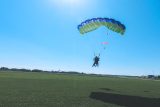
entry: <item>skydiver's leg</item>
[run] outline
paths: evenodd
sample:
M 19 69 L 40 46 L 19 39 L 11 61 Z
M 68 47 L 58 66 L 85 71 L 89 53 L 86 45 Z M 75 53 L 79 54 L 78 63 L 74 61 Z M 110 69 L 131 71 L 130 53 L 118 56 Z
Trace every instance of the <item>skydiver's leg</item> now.
M 93 67 L 97 66 L 96 65 L 95 61 L 94 64 L 91 66 Z
M 97 63 L 96 61 L 96 67 L 100 66 L 99 65 L 98 61 Z
M 93 63 L 92 68 L 94 65 Z

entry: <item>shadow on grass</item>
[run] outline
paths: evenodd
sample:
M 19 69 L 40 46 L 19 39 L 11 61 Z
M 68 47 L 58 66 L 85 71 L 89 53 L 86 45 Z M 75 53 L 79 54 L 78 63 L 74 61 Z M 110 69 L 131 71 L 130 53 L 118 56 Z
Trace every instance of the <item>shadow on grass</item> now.
M 149 91 L 143 91 L 147 93 L 147 92 L 151 92 Z
M 160 98 L 148 98 L 144 97 L 136 96 L 123 95 L 111 93 L 97 92 L 92 92 L 89 97 L 93 99 L 102 101 L 108 103 L 110 103 L 122 106 L 129 107 L 160 107 Z
M 110 91 L 115 91 L 109 88 L 100 88 L 101 90 Z

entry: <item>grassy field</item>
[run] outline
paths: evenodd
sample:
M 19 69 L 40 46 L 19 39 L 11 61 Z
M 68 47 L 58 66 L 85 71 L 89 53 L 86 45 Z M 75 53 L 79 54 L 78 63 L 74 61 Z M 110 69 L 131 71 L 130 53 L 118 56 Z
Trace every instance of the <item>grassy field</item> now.
M 160 81 L 150 80 L 134 79 L 124 78 L 102 77 L 95 76 L 79 75 L 70 75 L 43 73 L 16 72 L 0 72 L 0 107 L 160 107 Z

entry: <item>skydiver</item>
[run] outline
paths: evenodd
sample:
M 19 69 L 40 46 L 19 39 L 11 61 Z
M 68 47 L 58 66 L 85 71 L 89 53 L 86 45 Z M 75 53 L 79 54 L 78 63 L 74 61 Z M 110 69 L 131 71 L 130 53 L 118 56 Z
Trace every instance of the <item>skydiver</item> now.
M 99 65 L 100 55 L 99 53 L 99 56 L 95 56 L 93 60 L 94 60 L 94 62 L 92 66 L 93 67 L 98 67 Z

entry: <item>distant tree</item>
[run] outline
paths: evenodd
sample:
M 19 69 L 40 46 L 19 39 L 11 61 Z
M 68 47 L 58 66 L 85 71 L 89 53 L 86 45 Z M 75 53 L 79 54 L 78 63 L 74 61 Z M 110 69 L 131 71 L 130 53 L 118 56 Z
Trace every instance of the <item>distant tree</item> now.
M 19 71 L 26 72 L 31 72 L 33 70 L 27 69 L 19 69 Z
M 20 70 L 16 68 L 12 68 L 9 70 L 14 71 L 18 71 Z
M 71 71 L 70 72 L 66 72 L 66 73 L 73 74 L 81 74 L 79 72 Z
M 154 79 L 156 77 L 153 75 L 148 75 L 149 80 L 150 79 Z
M 10 69 L 6 67 L 1 67 L 0 70 L 3 71 L 8 71 Z
M 83 71 L 81 74 L 85 74 Z
M 47 70 L 43 71 L 44 72 L 52 72 L 50 71 L 45 71 Z
M 43 70 L 35 69 L 33 69 L 32 72 L 43 72 Z

